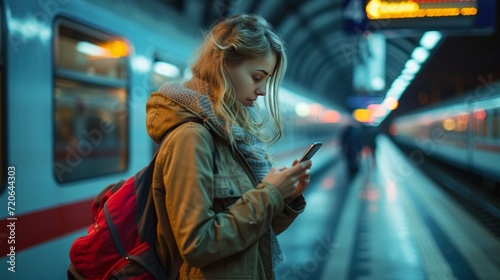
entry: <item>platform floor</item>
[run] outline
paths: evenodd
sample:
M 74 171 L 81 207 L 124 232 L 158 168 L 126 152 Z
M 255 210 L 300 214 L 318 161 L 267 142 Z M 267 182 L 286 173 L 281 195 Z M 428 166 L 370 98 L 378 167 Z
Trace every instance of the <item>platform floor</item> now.
M 363 279 L 405 280 L 436 279 L 500 279 L 500 240 L 495 236 L 416 167 L 409 163 L 405 155 L 386 137 L 379 136 L 376 155 L 373 159 L 370 151 L 364 151 L 360 170 L 350 181 L 347 177 L 344 160 L 335 161 L 318 174 L 314 169 L 311 185 L 305 194 L 308 206 L 287 231 L 278 236 L 287 261 L 276 269 L 277 279 L 318 279 L 322 280 Z

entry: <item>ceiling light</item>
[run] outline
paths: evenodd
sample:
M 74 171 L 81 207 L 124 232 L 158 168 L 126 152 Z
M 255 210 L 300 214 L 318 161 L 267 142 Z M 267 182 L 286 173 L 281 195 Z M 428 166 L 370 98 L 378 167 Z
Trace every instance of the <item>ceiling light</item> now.
M 376 76 L 371 79 L 371 85 L 372 89 L 376 91 L 380 91 L 384 89 L 385 87 L 385 81 L 382 77 L 378 76 Z
M 407 61 L 405 65 L 405 74 L 415 74 L 419 71 L 421 67 L 419 63 L 416 61 L 412 59 L 411 59 Z
M 425 32 L 420 41 L 420 45 L 428 50 L 430 50 L 434 48 L 441 38 L 442 36 L 440 32 L 436 31 L 427 31 L 429 32 Z
M 429 51 L 426 49 L 422 47 L 418 47 L 412 52 L 411 56 L 414 60 L 421 64 L 424 63 L 427 59 L 429 55 Z

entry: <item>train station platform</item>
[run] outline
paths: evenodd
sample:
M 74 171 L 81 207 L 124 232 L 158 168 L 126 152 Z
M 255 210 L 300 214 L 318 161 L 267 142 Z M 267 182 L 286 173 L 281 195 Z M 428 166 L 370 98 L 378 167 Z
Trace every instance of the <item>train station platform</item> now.
M 318 279 L 323 280 L 340 279 L 381 279 L 385 280 L 434 279 L 500 279 L 500 239 L 481 223 L 415 166 L 410 163 L 407 158 L 390 139 L 380 135 L 377 140 L 377 151 L 375 156 L 365 150 L 359 172 L 350 180 L 345 176 L 347 170 L 343 160 L 334 161 L 320 172 L 316 172 L 313 165 L 311 184 L 305 194 L 308 204 L 304 213 L 300 215 L 290 228 L 279 236 L 280 243 L 286 256 L 286 262 L 275 270 L 277 279 Z

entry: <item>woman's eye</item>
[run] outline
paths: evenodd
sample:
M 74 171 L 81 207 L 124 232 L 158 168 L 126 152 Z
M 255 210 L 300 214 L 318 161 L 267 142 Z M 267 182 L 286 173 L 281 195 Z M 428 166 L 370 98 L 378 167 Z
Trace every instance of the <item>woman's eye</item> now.
M 256 81 L 260 81 L 260 77 L 254 76 L 253 75 L 253 80 Z

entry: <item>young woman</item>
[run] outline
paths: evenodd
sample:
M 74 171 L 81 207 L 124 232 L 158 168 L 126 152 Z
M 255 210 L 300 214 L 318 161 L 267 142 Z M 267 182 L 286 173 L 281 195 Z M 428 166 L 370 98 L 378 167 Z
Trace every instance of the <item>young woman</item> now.
M 147 103 L 147 128 L 150 135 L 157 142 L 161 141 L 166 132 L 174 128 L 163 143 L 157 158 L 153 181 L 154 200 L 159 223 L 157 229 L 157 251 L 165 269 L 175 271 L 177 279 L 274 279 L 273 268 L 284 259 L 275 235 L 285 230 L 306 206 L 302 193 L 309 183 L 311 160 L 300 163 L 295 159 L 291 167 L 273 167 L 266 147 L 281 136 L 280 117 L 278 103 L 278 89 L 286 70 L 286 55 L 284 43 L 262 17 L 254 15 L 235 15 L 220 22 L 208 32 L 199 50 L 197 59 L 191 67 L 193 78 L 183 84 L 164 84 L 158 92 L 152 93 Z M 255 103 L 259 97 L 266 98 L 272 128 Z

